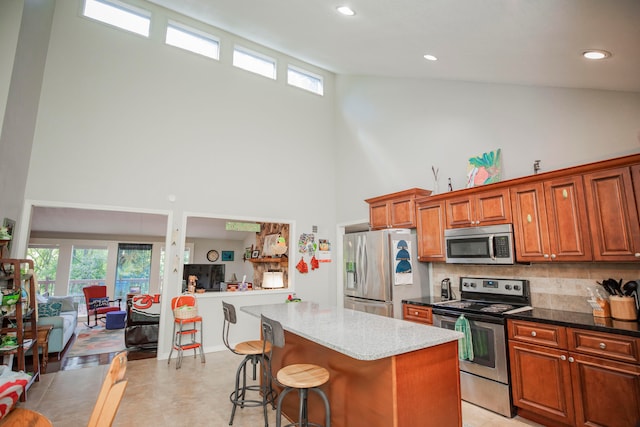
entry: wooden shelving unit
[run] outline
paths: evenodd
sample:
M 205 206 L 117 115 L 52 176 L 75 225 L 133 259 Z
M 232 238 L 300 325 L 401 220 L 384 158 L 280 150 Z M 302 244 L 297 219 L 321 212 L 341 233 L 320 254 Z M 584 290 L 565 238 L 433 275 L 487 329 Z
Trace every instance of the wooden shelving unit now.
M 15 312 L 2 317 L 2 327 L 1 332 L 3 336 L 9 333 L 15 333 L 17 341 L 17 348 L 8 350 L 0 350 L 0 356 L 13 355 L 15 359 L 15 370 L 31 373 L 32 377 L 21 396 L 20 401 L 26 401 L 27 391 L 34 382 L 39 381 L 40 373 L 40 365 L 37 341 L 37 331 L 36 312 L 37 308 L 35 282 L 32 272 L 34 266 L 32 260 L 20 259 L 0 259 L 0 288 L 21 292 L 23 289 L 27 291 L 28 297 L 24 302 L 21 295 L 15 305 Z M 32 371 L 26 371 L 25 353 L 32 348 Z M 25 342 L 25 323 L 29 323 L 30 339 Z

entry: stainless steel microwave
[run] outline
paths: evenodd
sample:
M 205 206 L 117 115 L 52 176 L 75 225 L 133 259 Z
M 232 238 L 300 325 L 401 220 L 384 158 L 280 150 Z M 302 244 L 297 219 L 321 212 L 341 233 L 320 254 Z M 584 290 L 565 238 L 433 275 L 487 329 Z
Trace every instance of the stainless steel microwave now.
M 513 234 L 512 224 L 501 224 L 490 226 L 449 229 L 445 229 L 446 263 L 504 265 L 505 264 L 514 264 L 515 260 Z

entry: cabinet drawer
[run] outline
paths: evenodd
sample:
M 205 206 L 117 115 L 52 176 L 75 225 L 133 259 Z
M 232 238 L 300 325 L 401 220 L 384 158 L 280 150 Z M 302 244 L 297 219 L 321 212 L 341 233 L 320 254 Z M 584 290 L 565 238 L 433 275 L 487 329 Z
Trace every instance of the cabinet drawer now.
M 637 338 L 621 335 L 568 328 L 569 350 L 575 351 L 586 354 L 595 355 L 617 360 L 640 364 L 639 341 Z
M 508 325 L 509 338 L 515 340 L 547 346 L 556 348 L 567 349 L 567 339 L 566 328 L 559 326 L 525 321 L 509 320 Z
M 404 320 L 407 320 L 432 325 L 432 311 L 431 307 L 417 306 L 416 305 L 404 304 L 403 311 L 403 316 Z

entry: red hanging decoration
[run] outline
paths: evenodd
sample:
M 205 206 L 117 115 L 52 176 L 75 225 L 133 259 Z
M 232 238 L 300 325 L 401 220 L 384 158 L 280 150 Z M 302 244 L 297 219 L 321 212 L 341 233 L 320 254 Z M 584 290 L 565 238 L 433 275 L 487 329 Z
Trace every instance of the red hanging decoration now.
M 310 261 L 312 270 L 318 269 L 319 267 L 319 261 L 315 258 L 317 257 L 313 256 Z
M 299 272 L 303 274 L 308 273 L 308 266 L 306 262 L 304 261 L 304 257 L 302 257 L 296 266 Z

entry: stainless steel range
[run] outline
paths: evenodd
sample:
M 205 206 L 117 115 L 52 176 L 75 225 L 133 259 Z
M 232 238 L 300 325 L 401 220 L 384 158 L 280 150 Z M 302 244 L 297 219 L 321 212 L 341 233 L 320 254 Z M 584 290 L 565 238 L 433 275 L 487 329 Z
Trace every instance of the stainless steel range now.
M 509 369 L 508 365 L 506 324 L 505 313 L 530 309 L 529 284 L 527 280 L 460 277 L 460 300 L 450 301 L 434 304 L 432 308 L 434 326 L 455 330 L 456 321 L 463 314 L 469 323 L 473 353 L 472 360 L 460 360 L 461 399 L 508 417 L 515 416 L 515 408 L 512 404 Z

